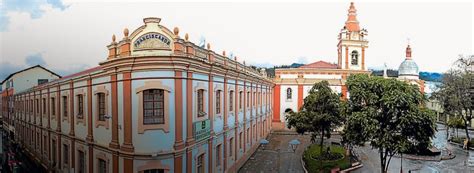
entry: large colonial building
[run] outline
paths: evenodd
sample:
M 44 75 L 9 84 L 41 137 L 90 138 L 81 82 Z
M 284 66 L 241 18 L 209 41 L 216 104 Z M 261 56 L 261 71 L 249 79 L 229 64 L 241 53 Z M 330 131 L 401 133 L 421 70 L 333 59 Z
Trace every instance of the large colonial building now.
M 273 115 L 273 121 L 277 124 L 285 121 L 285 113 L 289 111 L 298 111 L 303 104 L 303 100 L 308 94 L 314 83 L 325 80 L 329 82 L 330 86 L 335 92 L 340 93 L 343 98 L 347 98 L 348 94 L 347 88 L 345 84 L 347 77 L 352 74 L 369 74 L 365 62 L 366 60 L 365 53 L 368 47 L 367 30 L 360 28 L 355 8 L 354 3 L 351 3 L 348 12 L 348 18 L 340 32 L 338 37 L 337 52 L 337 64 L 321 61 L 316 62 L 302 66 L 298 68 L 276 69 L 275 72 L 274 104 Z
M 12 98 L 14 102 L 13 121 L 6 122 L 14 127 L 14 139 L 48 171 L 85 173 L 84 172 L 154 173 L 179 172 L 235 172 L 248 158 L 259 144 L 259 140 L 267 136 L 271 128 L 272 96 L 273 82 L 261 73 L 234 60 L 211 51 L 209 43 L 206 49 L 189 42 L 187 33 L 183 39 L 179 35 L 179 29 L 170 30 L 160 24 L 160 18 L 144 18 L 144 25 L 131 32 L 125 29 L 123 38 L 117 41 L 114 35 L 108 48 L 109 56 L 96 67 L 15 93 Z

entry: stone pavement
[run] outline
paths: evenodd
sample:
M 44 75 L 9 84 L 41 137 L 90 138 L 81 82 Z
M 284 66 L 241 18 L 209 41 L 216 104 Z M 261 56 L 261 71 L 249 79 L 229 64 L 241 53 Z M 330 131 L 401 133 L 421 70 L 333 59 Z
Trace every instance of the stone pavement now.
M 293 132 L 288 132 L 280 133 L 271 133 L 267 139 L 270 143 L 265 146 L 260 146 L 258 149 L 241 168 L 238 173 L 265 173 L 269 172 L 288 173 L 300 173 L 304 172 L 301 161 L 301 156 L 307 146 L 310 145 L 310 135 L 298 135 Z M 290 146 L 289 142 L 294 139 L 298 139 L 301 143 L 298 147 L 294 153 Z
M 469 154 L 460 147 L 452 145 L 446 142 L 446 130 L 441 130 L 443 126 L 438 126 L 438 131 L 436 137 L 433 141 L 435 146 L 444 146 L 453 152 L 451 153 L 457 156 L 453 159 L 449 160 L 434 161 L 412 160 L 404 158 L 401 164 L 400 157 L 393 157 L 390 163 L 389 173 L 396 173 L 400 172 L 401 166 L 403 166 L 403 172 L 407 173 L 407 172 L 411 171 L 413 173 L 469 173 L 474 172 L 474 167 L 468 167 L 467 163 Z M 363 147 L 359 147 L 353 148 L 364 166 L 352 172 L 356 173 L 367 173 L 380 172 L 380 164 L 379 155 L 377 150 L 373 149 L 367 144 L 367 145 Z

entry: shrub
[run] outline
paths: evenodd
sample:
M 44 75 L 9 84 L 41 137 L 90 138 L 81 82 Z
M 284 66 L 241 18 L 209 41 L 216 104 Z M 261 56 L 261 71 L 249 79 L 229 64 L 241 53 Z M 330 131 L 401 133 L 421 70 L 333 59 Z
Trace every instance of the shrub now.
M 321 146 L 319 145 L 314 144 L 310 146 L 309 146 L 305 152 L 304 151 L 303 159 L 309 172 L 318 172 L 322 170 L 324 171 L 322 172 L 330 172 L 331 169 L 335 168 L 346 169 L 350 167 L 351 166 L 350 159 L 350 158 L 345 156 L 345 150 L 343 147 L 339 146 L 331 145 L 330 148 L 330 156 L 321 156 L 320 150 Z M 336 159 L 334 160 L 317 160 L 314 158 L 327 158 Z M 324 152 L 327 150 L 323 150 Z

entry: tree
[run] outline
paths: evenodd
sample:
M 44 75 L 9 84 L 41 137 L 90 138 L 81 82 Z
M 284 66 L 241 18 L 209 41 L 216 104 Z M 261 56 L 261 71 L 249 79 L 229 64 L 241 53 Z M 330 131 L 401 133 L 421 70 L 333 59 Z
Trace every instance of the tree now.
M 345 144 L 362 146 L 368 141 L 373 148 L 378 149 L 381 166 L 381 172 L 387 172 L 392 156 L 405 151 L 411 146 L 418 146 L 417 148 L 429 147 L 430 139 L 435 133 L 435 117 L 433 112 L 423 107 L 425 98 L 417 86 L 393 79 L 387 79 L 365 75 L 350 75 L 346 83 L 350 94 L 348 102 L 348 106 L 345 117 L 346 117 L 344 129 L 342 136 Z
M 468 140 L 468 147 L 470 142 L 470 138 L 468 129 L 469 125 L 473 117 L 473 97 L 472 93 L 474 82 L 473 65 L 474 67 L 474 56 L 465 57 L 460 55 L 453 67 L 447 72 L 443 74 L 443 78 L 442 83 L 438 86 L 438 90 L 433 93 L 433 96 L 440 101 L 445 113 L 452 115 L 457 115 L 461 117 L 464 123 L 463 129 L 465 129 L 466 137 Z
M 456 131 L 456 137 L 460 137 L 458 135 L 458 129 L 463 128 L 465 128 L 465 124 L 463 118 L 462 118 L 458 116 L 456 117 L 450 118 L 448 121 L 447 126 L 452 128 L 454 128 L 452 129 Z
M 342 124 L 342 119 L 339 108 L 340 100 L 340 96 L 336 93 L 331 90 L 327 81 L 321 81 L 323 82 L 316 83 L 311 89 L 308 96 L 304 100 L 304 104 L 299 112 L 292 112 L 285 118 L 288 124 L 288 128 L 295 128 L 298 133 L 303 134 L 306 132 L 311 132 L 311 142 L 314 143 L 319 134 L 320 144 L 320 152 L 322 155 L 323 151 L 324 138 L 330 138 L 331 131 Z

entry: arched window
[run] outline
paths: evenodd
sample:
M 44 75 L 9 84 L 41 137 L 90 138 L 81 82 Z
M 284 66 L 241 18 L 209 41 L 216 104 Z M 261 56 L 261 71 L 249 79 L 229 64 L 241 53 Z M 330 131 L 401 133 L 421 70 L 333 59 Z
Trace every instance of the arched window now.
M 352 50 L 351 57 L 351 64 L 354 65 L 358 65 L 358 55 L 359 55 L 357 51 L 355 49 L 353 52 Z
M 144 91 L 143 92 L 143 123 L 146 124 L 163 124 L 165 123 L 164 114 L 164 90 L 162 89 L 149 89 Z
M 292 89 L 291 88 L 287 88 L 287 100 L 293 99 L 292 98 Z

